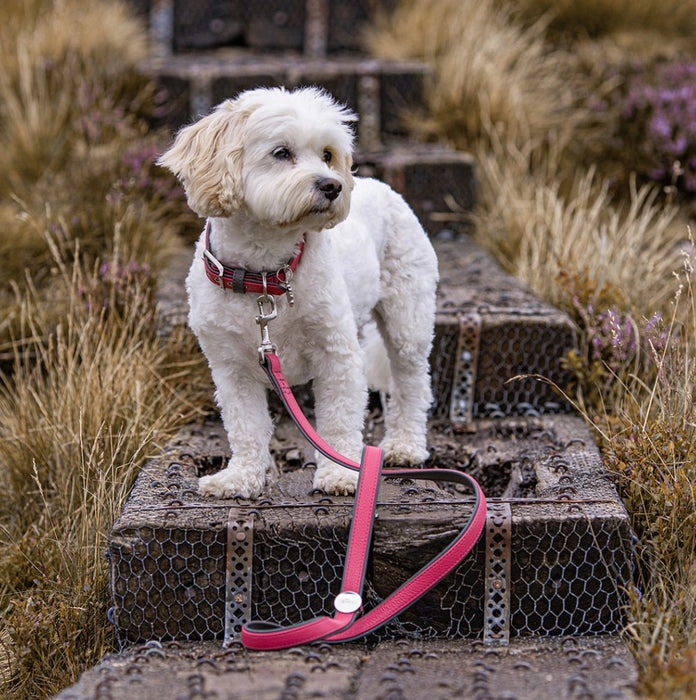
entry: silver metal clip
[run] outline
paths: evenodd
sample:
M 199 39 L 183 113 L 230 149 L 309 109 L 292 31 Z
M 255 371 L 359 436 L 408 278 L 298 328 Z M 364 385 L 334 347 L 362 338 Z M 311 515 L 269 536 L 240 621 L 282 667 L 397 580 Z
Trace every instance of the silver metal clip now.
M 259 325 L 261 333 L 261 344 L 258 349 L 260 363 L 263 364 L 265 360 L 265 354 L 268 352 L 276 352 L 276 346 L 271 342 L 268 328 L 268 324 L 277 317 L 277 307 L 275 298 L 267 294 L 266 275 L 264 272 L 262 276 L 264 293 L 257 298 L 257 304 L 259 313 L 256 317 L 256 323 Z M 266 309 L 267 304 L 269 308 L 267 312 Z

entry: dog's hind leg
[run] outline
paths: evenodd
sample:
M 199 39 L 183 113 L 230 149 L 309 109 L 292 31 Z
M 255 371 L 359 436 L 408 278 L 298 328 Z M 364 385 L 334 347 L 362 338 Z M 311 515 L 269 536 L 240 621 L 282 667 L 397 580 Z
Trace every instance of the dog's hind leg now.
M 428 456 L 426 441 L 427 425 L 427 418 L 432 399 L 428 357 L 431 345 L 431 338 L 425 336 L 421 329 L 413 328 L 413 334 L 397 335 L 389 330 L 385 330 L 385 344 L 390 357 L 391 371 L 391 380 L 385 415 L 385 435 L 380 445 L 385 452 L 386 461 L 393 464 L 414 465 L 422 463 Z
M 437 261 L 430 245 L 425 241 L 425 247 L 421 241 L 416 253 L 397 255 L 390 259 L 399 261 L 399 267 L 388 272 L 390 282 L 384 285 L 382 297 L 375 310 L 375 317 L 388 355 L 391 374 L 388 399 L 385 415 L 385 435 L 381 445 L 385 452 L 385 459 L 392 464 L 416 465 L 427 459 L 427 418 L 432 399 L 429 360 L 432 343 L 435 314 L 435 288 L 437 281 Z

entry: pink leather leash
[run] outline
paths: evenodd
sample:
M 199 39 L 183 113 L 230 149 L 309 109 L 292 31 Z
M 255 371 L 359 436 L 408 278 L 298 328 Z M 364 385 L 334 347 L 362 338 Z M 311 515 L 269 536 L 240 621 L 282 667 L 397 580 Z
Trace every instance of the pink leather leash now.
M 375 447 L 365 446 L 360 465 L 340 454 L 323 441 L 303 414 L 281 370 L 280 360 L 273 350 L 267 348 L 262 353 L 261 364 L 288 411 L 302 433 L 314 447 L 328 458 L 345 467 L 360 471 L 341 589 L 334 602 L 335 612 L 334 617 L 320 616 L 308 621 L 285 627 L 266 622 L 251 622 L 242 627 L 241 638 L 244 647 L 257 650 L 275 650 L 320 641 L 333 643 L 355 639 L 384 625 L 414 603 L 456 567 L 473 548 L 484 529 L 486 518 L 486 499 L 477 481 L 466 473 L 444 469 L 382 469 L 382 450 Z M 373 526 L 377 494 L 380 476 L 395 478 L 420 479 L 455 482 L 469 486 L 474 494 L 474 508 L 469 520 L 455 540 L 441 553 L 422 568 L 383 601 L 362 616 L 357 616 L 362 608 L 362 591 Z

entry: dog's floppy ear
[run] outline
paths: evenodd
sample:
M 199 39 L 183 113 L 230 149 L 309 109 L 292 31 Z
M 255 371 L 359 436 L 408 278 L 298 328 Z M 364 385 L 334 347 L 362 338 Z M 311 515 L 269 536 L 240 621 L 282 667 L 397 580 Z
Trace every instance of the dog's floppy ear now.
M 197 122 L 180 130 L 171 148 L 158 159 L 157 163 L 171 170 L 181 181 L 185 189 L 189 206 L 202 217 L 228 216 L 242 204 L 241 177 L 245 125 L 251 110 L 241 108 L 237 100 L 227 100 L 216 107 L 214 111 Z

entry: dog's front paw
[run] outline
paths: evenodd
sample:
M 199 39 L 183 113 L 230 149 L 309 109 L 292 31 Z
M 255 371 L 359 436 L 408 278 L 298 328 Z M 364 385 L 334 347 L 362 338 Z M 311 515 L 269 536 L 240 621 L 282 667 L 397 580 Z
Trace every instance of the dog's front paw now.
M 350 495 L 355 493 L 358 477 L 358 472 L 332 464 L 318 467 L 314 477 L 313 485 L 314 489 L 320 490 L 326 493 L 336 495 Z
M 379 444 L 384 453 L 384 460 L 386 464 L 410 467 L 422 465 L 429 456 L 428 450 L 423 446 L 399 440 L 393 440 L 385 439 Z
M 256 498 L 262 493 L 265 483 L 265 474 L 250 470 L 245 470 L 228 467 L 215 474 L 199 478 L 198 490 L 201 495 L 224 499 L 237 497 L 246 498 Z

